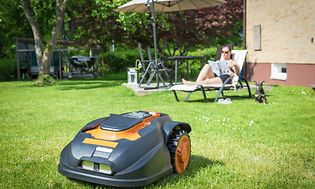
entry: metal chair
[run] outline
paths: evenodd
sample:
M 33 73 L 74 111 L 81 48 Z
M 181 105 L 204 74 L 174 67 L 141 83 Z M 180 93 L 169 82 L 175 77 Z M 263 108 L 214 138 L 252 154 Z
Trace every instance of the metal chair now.
M 142 51 L 143 51 L 140 43 L 138 43 L 138 47 L 140 56 L 140 62 L 144 71 L 141 79 L 139 83 L 140 88 L 142 84 L 143 85 L 145 80 L 147 81 L 146 84 L 147 86 L 143 89 L 153 89 L 160 88 L 160 81 L 161 81 L 164 87 L 171 86 L 172 84 L 169 71 L 164 65 L 163 61 L 158 60 L 157 64 L 153 59 L 152 59 L 150 47 L 147 47 L 147 52 L 148 60 L 145 60 Z M 156 86 L 154 87 L 150 87 L 151 83 L 154 78 L 155 76 L 156 82 Z M 166 78 L 170 85 L 166 85 L 163 76 Z

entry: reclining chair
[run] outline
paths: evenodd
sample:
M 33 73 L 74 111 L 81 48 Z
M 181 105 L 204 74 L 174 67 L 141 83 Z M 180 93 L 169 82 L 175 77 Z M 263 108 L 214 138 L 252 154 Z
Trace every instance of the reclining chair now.
M 175 85 L 168 89 L 173 92 L 176 100 L 180 101 L 177 94 L 177 91 L 180 91 L 188 93 L 185 98 L 184 101 L 188 101 L 189 98 L 192 92 L 201 91 L 205 100 L 207 100 L 207 97 L 205 91 L 210 91 L 212 90 L 217 91 L 216 95 L 214 99 L 214 102 L 218 101 L 218 99 L 220 95 L 224 96 L 223 91 L 226 90 L 235 90 L 239 89 L 244 88 L 246 87 L 248 91 L 248 97 L 251 98 L 251 93 L 249 85 L 246 79 L 241 75 L 240 75 L 237 81 L 237 83 L 227 84 L 229 81 L 233 80 L 233 77 L 231 77 L 227 80 L 221 85 L 196 85 L 190 86 L 182 84 L 180 85 Z M 238 64 L 240 68 L 240 72 L 242 73 L 242 71 L 245 59 L 247 54 L 247 50 L 232 50 L 232 52 L 233 60 Z M 243 82 L 244 82 L 246 86 L 244 86 Z

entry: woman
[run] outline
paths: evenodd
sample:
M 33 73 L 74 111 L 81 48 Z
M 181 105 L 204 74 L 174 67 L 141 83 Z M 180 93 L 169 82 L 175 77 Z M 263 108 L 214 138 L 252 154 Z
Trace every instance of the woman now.
M 216 76 L 212 70 L 210 64 L 206 64 L 202 69 L 199 74 L 197 79 L 195 82 L 191 81 L 187 81 L 183 78 L 182 81 L 185 85 L 207 85 L 218 84 L 222 84 L 232 76 L 236 74 L 237 75 L 239 75 L 240 71 L 240 69 L 236 62 L 232 59 L 231 48 L 231 47 L 226 45 L 222 47 L 221 56 L 220 61 L 226 61 L 228 64 L 229 72 L 220 76 Z M 230 79 L 227 83 L 231 84 L 232 80 Z

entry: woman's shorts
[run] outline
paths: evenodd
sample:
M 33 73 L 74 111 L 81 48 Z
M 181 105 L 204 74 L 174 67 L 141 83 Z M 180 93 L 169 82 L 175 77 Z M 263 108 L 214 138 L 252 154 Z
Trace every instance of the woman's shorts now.
M 226 80 L 228 80 L 229 78 L 229 81 L 225 84 L 231 84 L 232 82 L 231 78 L 230 80 L 229 77 L 230 79 L 230 75 L 225 74 L 220 76 L 219 76 L 222 81 L 223 84 Z

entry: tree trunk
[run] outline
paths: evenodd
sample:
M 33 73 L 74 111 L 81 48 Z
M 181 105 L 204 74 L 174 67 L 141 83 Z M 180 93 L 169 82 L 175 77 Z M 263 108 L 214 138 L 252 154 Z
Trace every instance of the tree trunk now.
M 23 10 L 30 24 L 33 34 L 35 46 L 35 53 L 36 53 L 38 69 L 39 75 L 44 72 L 44 68 L 42 63 L 41 63 L 43 52 L 43 47 L 44 49 L 43 42 L 43 38 L 40 32 L 39 27 L 37 22 L 33 17 L 31 12 L 30 1 L 23 0 L 21 1 Z
M 35 50 L 37 59 L 38 69 L 38 76 L 45 75 L 49 75 L 50 73 L 50 66 L 52 57 L 55 47 L 57 44 L 57 40 L 60 33 L 64 18 L 65 7 L 67 2 L 67 0 L 56 0 L 56 21 L 55 25 L 52 30 L 50 40 L 45 43 L 45 47 L 43 43 L 44 41 L 43 34 L 41 34 L 38 23 L 37 22 L 34 18 L 32 14 L 31 3 L 29 0 L 23 0 L 21 1 L 23 10 L 30 24 L 33 33 L 35 46 Z

